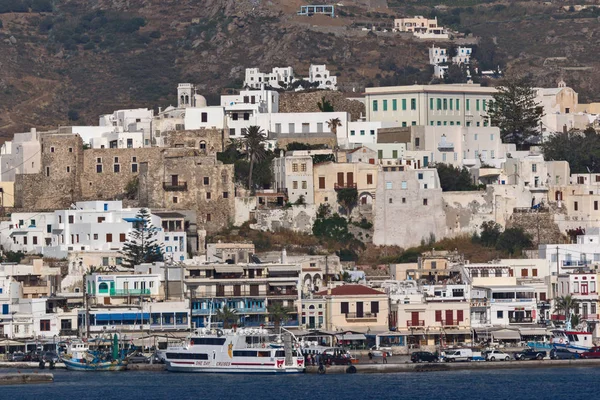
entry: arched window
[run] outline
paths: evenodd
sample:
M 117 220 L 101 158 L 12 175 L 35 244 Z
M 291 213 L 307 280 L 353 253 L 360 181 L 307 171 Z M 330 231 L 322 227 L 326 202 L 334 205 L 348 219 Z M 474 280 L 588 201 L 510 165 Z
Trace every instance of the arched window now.
M 99 293 L 108 293 L 108 284 L 104 282 L 101 282 L 99 286 Z
M 206 142 L 204 141 L 200 141 L 199 144 L 199 148 L 202 150 L 206 150 Z

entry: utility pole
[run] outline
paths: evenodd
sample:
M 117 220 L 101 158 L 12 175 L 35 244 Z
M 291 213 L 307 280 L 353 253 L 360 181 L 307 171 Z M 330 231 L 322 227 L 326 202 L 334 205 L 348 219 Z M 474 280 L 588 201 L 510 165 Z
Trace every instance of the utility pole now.
M 557 245 L 556 250 L 556 267 L 557 267 L 555 288 L 554 293 L 554 298 L 558 297 L 557 296 L 558 281 L 559 269 L 559 248 Z

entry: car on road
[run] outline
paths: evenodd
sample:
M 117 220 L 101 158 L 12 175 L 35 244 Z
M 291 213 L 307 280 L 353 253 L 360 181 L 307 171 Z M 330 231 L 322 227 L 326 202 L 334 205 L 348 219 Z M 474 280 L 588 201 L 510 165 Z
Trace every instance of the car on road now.
M 17 352 L 10 354 L 8 360 L 14 362 L 18 362 L 25 361 L 25 354 L 22 352 Z
M 572 352 L 567 349 L 561 348 L 555 348 L 550 351 L 550 358 L 554 360 L 569 359 L 576 359 L 581 358 L 579 354 L 577 353 Z
M 43 353 L 42 354 L 41 359 L 45 362 L 52 362 L 56 363 L 59 361 L 59 357 L 57 353 L 53 351 L 47 351 Z
M 387 347 L 382 347 L 372 346 L 369 351 L 373 357 L 383 357 L 383 353 L 385 352 L 387 357 L 391 357 L 392 353 L 391 348 Z
M 418 352 L 413 352 L 411 355 L 411 360 L 413 363 L 428 362 L 438 362 L 439 360 L 438 356 L 430 352 L 420 351 Z
M 353 358 L 350 357 L 345 354 L 341 353 L 333 354 L 322 353 L 322 360 L 323 364 L 330 365 L 349 365 L 353 364 Z
M 127 358 L 129 363 L 134 364 L 141 364 L 148 363 L 150 362 L 150 358 L 145 356 L 142 354 L 136 354 L 131 356 L 130 356 Z
M 471 349 L 456 349 L 454 350 L 450 350 L 446 352 L 443 358 L 445 362 L 468 361 L 473 361 L 473 353 Z
M 580 357 L 584 359 L 589 359 L 600 358 L 600 347 L 592 347 L 587 351 L 580 354 Z
M 529 348 L 527 348 L 519 352 L 515 353 L 515 359 L 520 361 L 525 360 L 541 360 L 545 358 L 547 354 L 546 351 L 537 350 Z
M 512 357 L 508 354 L 499 350 L 493 350 L 485 353 L 485 360 L 488 361 L 497 361 L 495 360 L 502 361 L 510 361 Z

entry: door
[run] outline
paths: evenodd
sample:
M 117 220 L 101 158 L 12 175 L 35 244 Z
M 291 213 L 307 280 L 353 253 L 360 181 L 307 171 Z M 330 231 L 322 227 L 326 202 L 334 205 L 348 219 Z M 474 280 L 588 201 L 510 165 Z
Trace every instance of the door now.
M 314 316 L 310 316 L 309 319 L 309 326 L 307 326 L 311 329 L 314 329 L 315 327 L 315 318 Z
M 356 307 L 356 314 L 357 318 L 362 318 L 364 314 L 363 303 L 364 302 L 357 302 Z
M 171 185 L 173 186 L 177 186 L 178 184 L 178 175 L 171 175 Z
M 338 187 L 344 187 L 344 174 L 343 172 L 339 172 L 337 175 L 337 183 Z
M 352 188 L 354 184 L 353 176 L 353 172 L 348 172 L 347 175 L 347 184 L 349 188 Z
M 241 285 L 234 285 L 234 296 L 241 296 Z
M 581 285 L 581 294 L 583 295 L 587 295 L 588 293 L 588 283 L 586 282 L 587 283 L 582 282 Z M 584 303 L 586 307 L 587 307 L 587 304 Z
M 424 156 L 423 159 L 423 167 L 427 167 L 428 165 L 428 156 Z
M 445 323 L 444 325 L 448 326 L 453 325 L 453 310 L 446 310 L 445 313 Z
M 419 312 L 411 312 L 411 326 L 419 326 Z

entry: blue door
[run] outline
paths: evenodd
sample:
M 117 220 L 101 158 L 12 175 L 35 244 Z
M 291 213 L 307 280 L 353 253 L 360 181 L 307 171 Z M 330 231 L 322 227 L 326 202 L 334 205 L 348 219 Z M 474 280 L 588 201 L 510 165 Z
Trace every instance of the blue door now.
M 428 165 L 428 156 L 424 156 L 423 159 L 423 167 L 427 167 Z
M 9 314 L 9 305 L 7 304 L 3 304 L 2 307 L 2 314 Z

